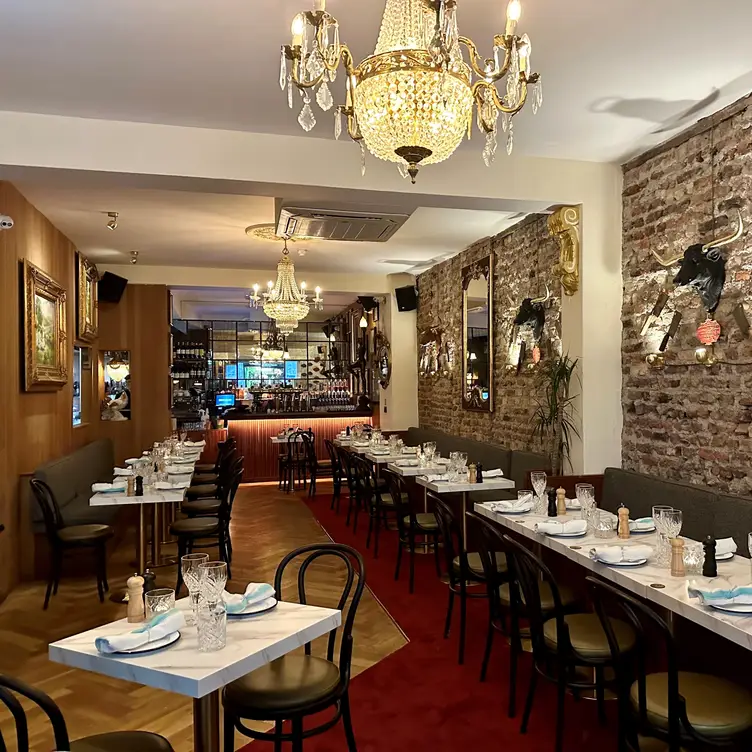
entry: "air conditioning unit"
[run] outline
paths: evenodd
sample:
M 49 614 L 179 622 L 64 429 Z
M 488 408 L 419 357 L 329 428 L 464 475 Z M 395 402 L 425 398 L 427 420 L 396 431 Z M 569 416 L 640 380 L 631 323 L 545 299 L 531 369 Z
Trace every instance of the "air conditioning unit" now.
M 366 242 L 387 242 L 407 220 L 410 216 L 402 214 L 385 214 L 377 212 L 362 212 L 342 210 L 328 210 L 292 207 L 283 207 L 280 212 L 277 228 L 277 235 L 303 239 L 308 238 L 337 241 Z

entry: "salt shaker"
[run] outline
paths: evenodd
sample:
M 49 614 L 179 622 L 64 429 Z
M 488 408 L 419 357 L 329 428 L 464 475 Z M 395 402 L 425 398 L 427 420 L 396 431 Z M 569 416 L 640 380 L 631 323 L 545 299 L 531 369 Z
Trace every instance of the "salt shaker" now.
M 708 535 L 703 542 L 704 556 L 704 562 L 702 572 L 703 576 L 712 578 L 718 576 L 716 556 L 716 540 L 712 535 Z
M 135 492 L 135 485 L 134 478 L 132 475 L 127 478 L 126 496 L 130 497 L 134 496 Z
M 684 562 L 684 540 L 680 538 L 673 538 L 671 541 L 671 575 L 675 577 L 684 577 L 686 574 Z
M 618 538 L 622 540 L 626 540 L 630 538 L 629 516 L 631 511 L 623 504 L 621 504 L 618 510 Z
M 548 517 L 556 517 L 558 511 L 556 493 L 555 489 L 549 488 L 547 492 L 548 496 Z
M 470 464 L 468 467 L 468 483 L 475 484 L 477 479 L 477 469 L 475 464 Z
M 127 621 L 130 623 L 138 623 L 143 622 L 145 617 L 144 596 L 143 592 L 144 578 L 136 574 L 127 580 L 128 601 L 127 610 Z
M 566 503 L 566 492 L 564 488 L 560 487 L 556 490 L 557 508 L 558 516 L 564 516 L 567 514 Z

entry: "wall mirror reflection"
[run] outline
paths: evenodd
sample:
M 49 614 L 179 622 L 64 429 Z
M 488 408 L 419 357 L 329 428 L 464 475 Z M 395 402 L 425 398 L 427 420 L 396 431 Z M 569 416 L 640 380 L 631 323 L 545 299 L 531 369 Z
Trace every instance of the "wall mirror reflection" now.
M 493 302 L 492 291 L 493 269 L 493 256 L 489 255 L 464 268 L 462 272 L 463 304 L 463 361 L 462 404 L 465 409 L 487 412 L 493 411 Z
M 104 389 L 104 396 L 102 404 L 101 419 L 107 421 L 126 421 L 131 419 L 131 383 L 130 374 L 131 364 L 129 351 L 113 351 L 107 350 L 102 353 L 102 362 Z

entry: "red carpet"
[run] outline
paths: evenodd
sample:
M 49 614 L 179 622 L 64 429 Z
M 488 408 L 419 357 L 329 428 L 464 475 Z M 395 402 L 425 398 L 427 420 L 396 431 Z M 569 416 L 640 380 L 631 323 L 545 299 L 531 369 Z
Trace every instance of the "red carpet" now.
M 554 752 L 555 699 L 552 685 L 540 680 L 528 733 L 521 736 L 519 726 L 531 662 L 530 655 L 523 656 L 518 677 L 518 718 L 508 719 L 508 646 L 503 638 L 497 634 L 486 683 L 478 681 L 485 639 L 487 604 L 484 598 L 469 602 L 465 666 L 458 666 L 459 606 L 457 602 L 450 639 L 442 639 L 447 600 L 447 587 L 437 579 L 432 556 L 416 556 L 415 594 L 408 593 L 408 569 L 405 555 L 399 583 L 393 579 L 396 556 L 396 532 L 382 532 L 378 560 L 365 547 L 367 521 L 361 518 L 357 537 L 344 523 L 344 512 L 339 517 L 329 510 L 330 497 L 320 496 L 310 501 L 310 508 L 334 541 L 349 544 L 363 553 L 367 570 L 367 584 L 409 638 L 410 643 L 353 679 L 350 689 L 353 723 L 359 752 L 457 752 L 461 750 L 513 752 Z M 595 703 L 567 698 L 565 751 L 578 752 L 608 752 L 616 748 L 616 707 L 610 702 L 608 728 L 598 726 Z M 306 752 L 347 752 L 341 724 L 327 733 L 304 742 Z

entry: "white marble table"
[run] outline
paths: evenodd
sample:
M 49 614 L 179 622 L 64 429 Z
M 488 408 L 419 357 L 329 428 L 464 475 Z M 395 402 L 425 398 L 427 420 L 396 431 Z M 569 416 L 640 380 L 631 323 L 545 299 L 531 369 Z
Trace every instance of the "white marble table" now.
M 618 545 L 618 538 L 600 539 L 591 534 L 580 538 L 556 538 L 536 533 L 533 528 L 537 522 L 549 519 L 544 516 L 530 514 L 522 515 L 511 515 L 491 512 L 487 503 L 475 503 L 476 512 L 513 531 L 580 564 L 586 569 L 638 596 L 700 625 L 747 649 L 752 650 L 752 616 L 728 614 L 700 605 L 698 599 L 690 599 L 687 593 L 687 584 L 690 579 L 703 583 L 712 581 L 699 575 L 680 578 L 671 577 L 669 570 L 650 563 L 642 567 L 628 568 L 613 567 L 591 560 L 588 553 L 595 545 Z M 735 555 L 731 561 L 717 563 L 718 575 L 734 585 L 748 585 L 752 580 L 752 567 L 749 559 Z M 625 545 L 650 545 L 655 547 L 657 543 L 657 533 L 632 535 Z M 570 512 L 565 519 L 580 519 L 580 512 Z
M 49 645 L 49 658 L 54 662 L 104 675 L 187 696 L 193 698 L 194 728 L 194 749 L 198 752 L 219 752 L 219 689 L 252 671 L 339 627 L 341 623 L 341 611 L 326 608 L 281 602 L 274 611 L 252 618 L 227 620 L 227 646 L 219 652 L 199 653 L 196 627 L 186 627 L 176 645 L 156 652 L 130 656 L 100 655 L 94 645 L 95 638 L 127 631 L 135 626 L 123 619 L 56 642 Z M 188 609 L 188 599 L 183 599 L 176 605 L 182 609 Z
M 499 490 L 513 490 L 515 486 L 514 482 L 504 477 L 492 478 L 485 478 L 481 484 L 473 484 L 466 482 L 451 483 L 447 481 L 429 481 L 425 474 L 425 468 L 423 474 L 416 477 L 416 482 L 428 490 L 438 495 L 445 494 L 461 494 L 462 502 L 462 541 L 463 549 L 467 550 L 467 541 L 466 518 L 468 493 L 475 492 Z
M 179 503 L 184 499 L 188 486 L 186 486 L 180 489 L 157 491 L 146 493 L 142 496 L 128 496 L 124 493 L 96 493 L 90 499 L 90 506 L 123 506 L 141 504 Z
M 271 436 L 270 439 L 272 444 L 285 444 L 285 445 L 290 443 L 290 437 Z M 294 443 L 299 443 L 303 441 L 302 435 L 297 435 L 293 440 Z

